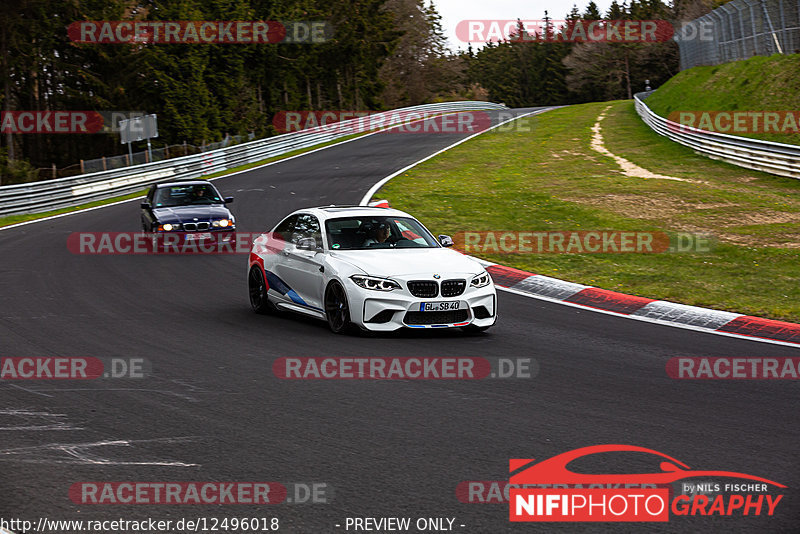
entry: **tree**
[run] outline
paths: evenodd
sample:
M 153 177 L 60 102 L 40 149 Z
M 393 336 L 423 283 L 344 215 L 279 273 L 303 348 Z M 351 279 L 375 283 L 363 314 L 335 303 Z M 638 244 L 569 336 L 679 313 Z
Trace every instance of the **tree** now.
M 594 1 L 590 1 L 587 6 L 581 18 L 586 21 L 599 20 L 601 19 L 601 15 L 598 7 Z
M 336 107 L 378 109 L 381 105 L 380 96 L 385 80 L 379 80 L 379 68 L 390 54 L 400 34 L 394 26 L 392 14 L 383 8 L 387 0 L 344 0 L 334 3 L 318 0 L 86 0 L 7 0 L 0 5 L 4 23 L 0 28 L 2 75 L 0 95 L 5 110 L 129 110 L 158 114 L 160 142 L 198 144 L 252 131 L 265 135 L 271 133 L 269 118 L 279 110 Z M 336 31 L 325 44 L 123 44 L 75 43 L 68 39 L 66 28 L 70 23 L 83 20 L 195 20 L 236 20 L 329 21 Z M 27 159 L 37 166 L 63 165 L 124 151 L 116 135 L 10 135 L 2 137 L 0 174 L 11 175 L 10 164 L 17 159 Z M 422 9 L 432 26 L 438 24 L 432 8 Z M 419 54 L 437 54 L 435 39 L 422 45 L 430 48 Z
M 570 90 L 582 101 L 592 101 L 625 98 L 631 98 L 633 93 L 644 88 L 646 79 L 657 85 L 664 82 L 676 72 L 678 67 L 677 44 L 671 41 L 658 43 L 592 42 L 576 44 L 569 55 L 563 61 L 569 72 L 566 77 Z M 620 4 L 614 0 L 611 5 L 607 14 L 607 20 L 647 20 L 672 18 L 671 9 L 659 0 L 633 0 L 628 8 L 624 2 Z M 588 14 L 588 7 L 584 16 L 594 17 L 594 13 Z

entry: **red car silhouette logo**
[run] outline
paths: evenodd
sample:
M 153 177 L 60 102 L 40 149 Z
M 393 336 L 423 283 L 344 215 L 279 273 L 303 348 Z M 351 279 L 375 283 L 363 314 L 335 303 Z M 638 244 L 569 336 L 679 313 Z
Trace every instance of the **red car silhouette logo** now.
M 786 486 L 767 479 L 742 473 L 726 471 L 717 471 L 693 470 L 687 465 L 674 458 L 655 450 L 629 445 L 612 444 L 585 447 L 566 452 L 535 464 L 517 473 L 510 476 L 509 483 L 518 485 L 540 484 L 668 484 L 682 479 L 696 477 L 724 477 L 745 479 L 767 483 L 782 488 Z M 590 455 L 605 452 L 639 452 L 657 455 L 664 459 L 660 464 L 661 472 L 651 473 L 619 474 L 589 474 L 577 473 L 568 469 L 567 465 L 573 461 Z M 535 461 L 534 459 L 510 459 L 508 472 L 513 473 Z

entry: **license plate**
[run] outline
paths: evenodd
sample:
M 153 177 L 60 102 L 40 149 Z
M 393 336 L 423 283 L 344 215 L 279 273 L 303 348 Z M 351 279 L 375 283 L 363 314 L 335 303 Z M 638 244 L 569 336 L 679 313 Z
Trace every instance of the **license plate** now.
M 213 234 L 209 233 L 198 233 L 196 234 L 186 234 L 186 239 L 187 241 L 192 240 L 200 240 L 211 239 Z
M 424 312 L 433 311 L 448 311 L 461 309 L 460 308 L 461 301 L 446 301 L 442 302 L 432 302 L 420 303 L 420 311 Z

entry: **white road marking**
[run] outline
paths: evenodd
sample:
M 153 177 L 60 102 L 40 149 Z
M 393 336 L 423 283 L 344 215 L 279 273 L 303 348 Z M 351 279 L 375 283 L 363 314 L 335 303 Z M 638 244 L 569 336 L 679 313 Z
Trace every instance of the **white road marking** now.
M 12 418 L 12 424 L 15 419 L 21 418 L 23 423 L 12 426 L 0 426 L 0 431 L 64 431 L 83 430 L 83 427 L 74 426 L 66 421 L 62 419 L 68 416 L 65 414 L 35 411 L 28 409 L 4 409 L 0 411 L 0 421 L 4 421 L 5 418 Z
M 478 136 L 510 122 L 529 116 L 539 114 L 555 108 L 550 107 L 520 115 L 497 124 L 485 130 L 478 132 L 456 142 L 393 173 L 379 181 L 379 182 L 372 186 L 362 199 L 359 205 L 364 206 L 368 205 L 371 199 L 379 189 L 393 178 L 422 163 L 438 155 Z
M 38 392 L 38 391 L 28 389 L 23 387 L 16 384 L 10 384 L 9 382 L 8 386 L 17 389 L 33 394 L 42 396 L 47 397 L 53 397 L 53 395 Z
M 704 327 L 672 322 L 666 320 L 628 314 L 622 314 L 610 311 L 585 306 L 578 304 L 544 296 L 532 294 L 506 287 L 496 286 L 498 290 L 504 291 L 518 295 L 568 306 L 595 313 L 600 313 L 613 316 L 667 326 L 675 327 L 689 330 L 736 338 L 740 340 L 745 340 L 779 345 L 798 348 L 797 344 L 783 341 L 756 337 L 704 328 Z
M 185 467 L 196 467 L 201 464 L 187 463 L 169 460 L 129 461 L 119 461 L 101 457 L 92 451 L 98 448 L 107 447 L 131 447 L 141 443 L 177 443 L 193 441 L 194 437 L 179 437 L 177 438 L 160 438 L 145 440 L 104 440 L 87 443 L 53 443 L 44 445 L 4 449 L 0 450 L 0 460 L 18 461 L 28 463 L 61 463 L 99 465 L 127 465 Z M 42 456 L 52 452 L 60 453 L 68 457 L 65 461 L 55 458 L 42 458 Z M 18 458 L 25 455 L 38 456 L 33 458 Z

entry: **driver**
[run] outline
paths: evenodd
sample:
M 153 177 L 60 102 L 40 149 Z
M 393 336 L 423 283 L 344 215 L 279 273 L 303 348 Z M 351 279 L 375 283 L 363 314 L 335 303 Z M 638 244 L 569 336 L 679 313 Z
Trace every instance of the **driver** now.
M 203 186 L 194 186 L 192 193 L 192 201 L 202 200 L 208 198 L 205 194 L 207 189 Z
M 372 228 L 370 232 L 370 236 L 365 240 L 363 246 L 368 247 L 374 244 L 385 243 L 391 235 L 391 231 L 388 224 L 384 222 L 376 225 Z

